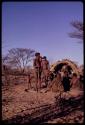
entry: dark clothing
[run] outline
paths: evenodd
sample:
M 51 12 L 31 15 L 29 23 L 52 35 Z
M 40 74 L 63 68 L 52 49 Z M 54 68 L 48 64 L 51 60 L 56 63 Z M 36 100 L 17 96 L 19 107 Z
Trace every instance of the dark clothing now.
M 70 91 L 70 82 L 69 77 L 63 77 L 62 81 L 65 93 L 66 91 Z

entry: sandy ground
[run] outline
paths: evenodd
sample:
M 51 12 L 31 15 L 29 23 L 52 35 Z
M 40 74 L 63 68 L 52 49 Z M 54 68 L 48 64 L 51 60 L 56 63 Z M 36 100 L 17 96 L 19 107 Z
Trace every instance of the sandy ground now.
M 22 85 L 18 85 L 12 86 L 8 89 L 10 90 L 3 90 L 2 88 L 2 116 L 3 120 L 5 120 L 12 117 L 17 114 L 33 107 L 42 106 L 40 105 L 47 104 L 52 104 L 55 100 L 55 98 L 54 98 L 57 94 L 53 92 L 49 91 L 45 93 L 44 90 L 46 89 L 43 89 L 39 92 L 37 92 L 33 90 L 32 89 L 27 92 L 24 90 L 27 88 L 27 84 L 20 84 Z M 50 120 L 48 120 L 48 123 L 74 123 L 75 121 L 75 120 L 79 122 L 80 123 L 84 122 L 83 121 L 83 117 L 84 113 L 83 111 L 75 111 L 71 113 L 65 117 L 61 118 L 54 119 Z M 76 96 L 78 91 L 76 90 L 69 93 L 73 93 L 74 96 Z M 64 97 L 68 95 L 64 94 Z M 78 93 L 81 94 L 82 94 L 82 92 Z M 30 114 L 31 114 L 30 110 L 29 113 Z
M 20 112 L 29 108 L 35 107 L 40 105 L 53 103 L 54 101 L 54 99 L 55 93 L 51 92 L 44 93 L 42 89 L 41 91 L 43 92 L 41 93 L 42 92 L 37 92 L 33 90 L 29 90 L 27 93 L 25 90 L 27 87 L 27 85 L 25 84 L 21 84 L 23 85 L 17 85 L 13 87 L 12 87 L 8 90 L 2 91 L 2 114 L 3 120 L 11 117 L 14 115 L 18 114 Z

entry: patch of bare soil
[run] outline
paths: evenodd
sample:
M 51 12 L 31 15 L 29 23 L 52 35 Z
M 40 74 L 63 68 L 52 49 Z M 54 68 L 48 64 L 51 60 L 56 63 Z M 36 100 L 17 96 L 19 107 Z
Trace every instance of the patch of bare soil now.
M 28 109 L 39 106 L 40 105 L 46 104 L 50 104 L 50 103 L 54 102 L 54 95 L 56 94 L 51 92 L 45 93 L 42 91 L 42 94 L 41 92 L 37 92 L 33 90 L 29 90 L 27 93 L 25 90 L 27 88 L 27 84 L 23 84 L 21 85 L 16 85 L 7 90 L 2 90 L 2 116 L 3 120 L 8 119 L 6 118 L 10 118 L 12 117 L 20 112 L 21 112 Z
M 2 89 L 2 117 L 4 121 L 8 119 L 12 119 L 15 116 L 22 116 L 24 120 L 22 122 L 22 117 L 21 120 L 20 121 L 18 120 L 18 122 L 19 122 L 23 123 L 27 121 L 28 123 L 28 113 L 31 118 L 31 122 L 35 121 L 37 123 L 70 123 L 83 123 L 84 117 L 84 113 L 82 109 L 83 109 L 81 103 L 80 105 L 80 101 L 78 99 L 74 105 L 79 103 L 79 105 L 70 108 L 70 104 L 68 108 L 67 110 L 67 108 L 65 104 L 64 110 L 66 107 L 67 111 L 66 109 L 62 114 L 62 111 L 60 116 L 58 113 L 57 107 L 59 106 L 56 102 L 56 106 L 55 103 L 55 98 L 57 94 L 56 92 L 49 91 L 45 92 L 45 89 L 40 90 L 42 91 L 37 92 L 33 90 L 32 89 L 27 92 L 24 90 L 27 88 L 27 84 L 21 84 L 13 86 L 12 86 L 7 90 Z M 74 91 L 72 92 L 71 90 L 70 94 L 74 93 Z M 67 95 L 64 94 L 64 98 L 66 96 L 67 98 Z M 16 119 L 21 119 L 20 118 L 16 117 L 18 118 Z M 77 94 L 72 94 L 75 95 Z M 71 108 L 71 111 L 69 111 L 70 110 Z M 68 110 L 69 112 L 67 113 Z M 78 92 L 77 90 L 76 92 Z

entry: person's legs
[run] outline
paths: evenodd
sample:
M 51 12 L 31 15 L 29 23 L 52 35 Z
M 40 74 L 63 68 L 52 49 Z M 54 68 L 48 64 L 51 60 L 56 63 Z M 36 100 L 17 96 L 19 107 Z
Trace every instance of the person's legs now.
M 35 73 L 35 90 L 38 91 L 38 70 L 36 68 Z
M 47 86 L 48 80 L 47 72 L 48 71 L 44 70 L 44 78 L 45 86 Z
M 46 74 L 46 85 L 48 85 L 49 77 L 49 71 L 47 69 Z
M 28 76 L 28 90 L 31 89 L 31 83 L 30 76 Z
M 32 80 L 29 80 L 29 84 L 30 90 L 32 88 L 31 81 Z
M 41 70 L 39 70 L 38 73 L 38 79 L 39 89 L 41 89 Z
M 48 77 L 46 75 L 45 79 L 45 83 L 47 88 L 48 82 Z

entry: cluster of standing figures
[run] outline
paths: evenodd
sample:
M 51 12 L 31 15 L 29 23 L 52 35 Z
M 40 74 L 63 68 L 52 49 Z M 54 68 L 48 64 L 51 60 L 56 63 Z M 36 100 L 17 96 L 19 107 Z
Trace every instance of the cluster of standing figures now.
M 80 88 L 82 88 L 78 86 L 81 84 L 78 83 L 81 81 L 83 82 L 83 80 L 79 78 L 78 77 L 76 73 L 73 73 L 71 77 L 68 72 L 69 71 L 64 70 L 63 72 L 60 71 L 56 73 L 56 77 L 54 78 L 52 77 L 54 77 L 52 73 L 51 74 L 50 69 L 49 62 L 46 57 L 47 56 L 41 57 L 40 53 L 35 53 L 35 58 L 33 62 L 34 71 L 35 83 L 35 89 L 36 91 L 41 90 L 42 86 L 42 78 L 43 80 L 44 78 L 45 86 L 45 87 L 49 86 L 49 88 L 53 88 L 51 87 L 53 84 L 53 82 L 56 84 L 56 80 L 58 83 L 57 85 L 55 85 L 55 89 L 57 86 L 57 90 L 62 89 L 59 87 L 62 87 L 64 91 L 65 92 L 70 91 L 70 89 L 74 88 L 74 89 L 78 87 Z M 81 87 L 82 85 L 83 84 L 82 82 Z M 42 77 L 43 75 L 43 78 Z
M 47 56 L 42 57 L 41 58 L 40 53 L 35 53 L 35 58 L 33 62 L 34 69 L 34 73 L 36 85 L 36 88 L 37 92 L 40 88 L 41 90 L 42 84 L 41 86 L 42 83 L 42 79 L 41 81 L 42 78 L 41 77 L 42 75 L 45 82 L 46 87 L 48 85 L 48 81 L 50 69 L 49 62 L 46 57 Z

